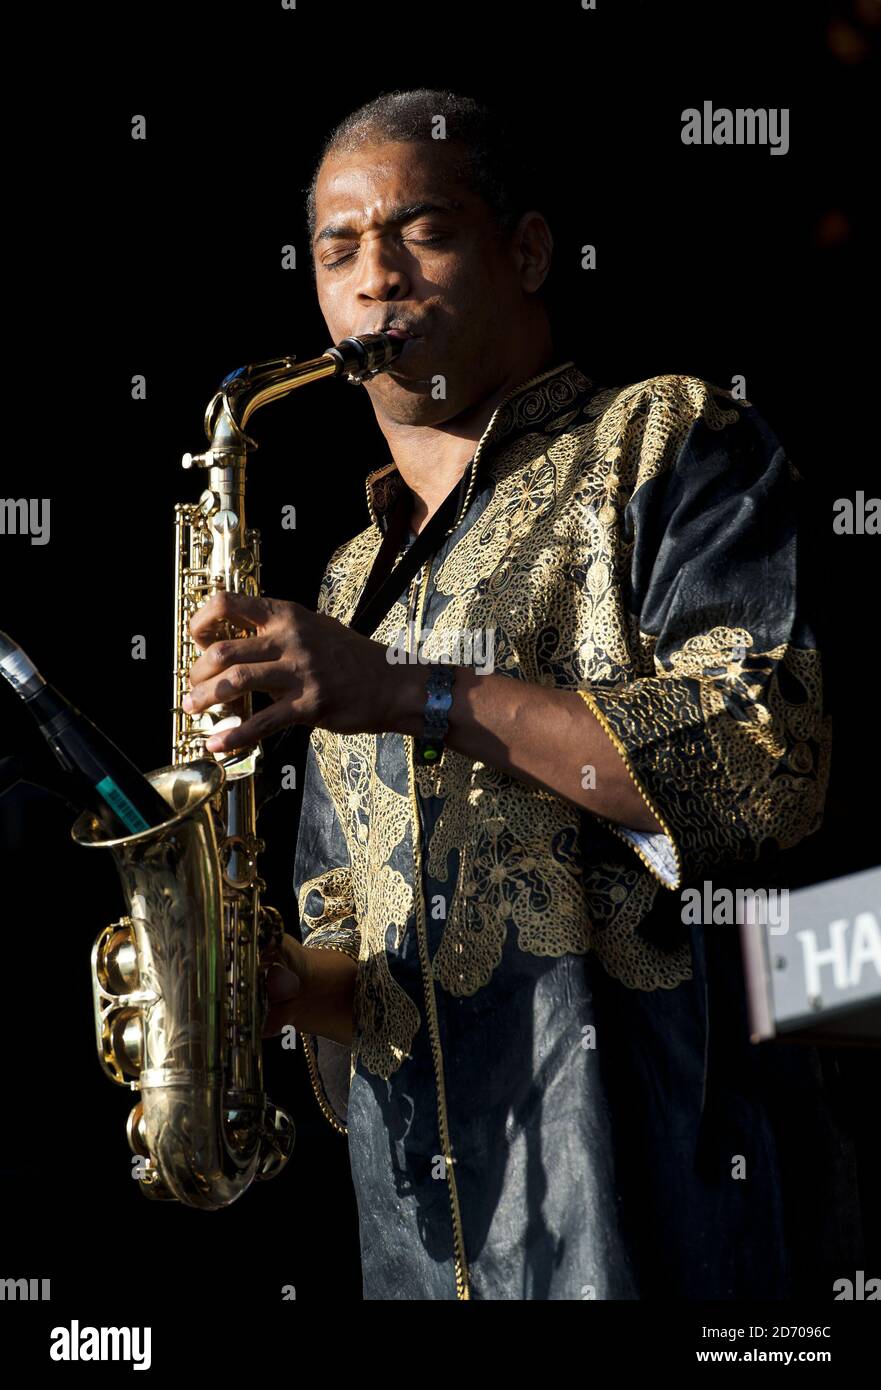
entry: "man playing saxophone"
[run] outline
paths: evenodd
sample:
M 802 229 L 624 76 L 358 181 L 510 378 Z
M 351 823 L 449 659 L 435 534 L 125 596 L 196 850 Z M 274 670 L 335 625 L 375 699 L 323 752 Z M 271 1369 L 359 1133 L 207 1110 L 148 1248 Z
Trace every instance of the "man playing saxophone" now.
M 819 827 L 830 755 L 818 649 L 799 590 L 793 517 L 799 480 L 768 424 L 752 406 L 693 376 L 664 375 L 621 387 L 601 386 L 556 350 L 543 292 L 554 246 L 525 162 L 491 112 L 450 92 L 418 90 L 381 96 L 341 122 L 321 153 L 307 204 L 318 300 L 332 339 L 380 331 L 407 339 L 393 365 L 363 383 L 391 459 L 368 479 L 369 526 L 330 558 L 316 612 L 286 600 L 218 593 L 191 620 L 201 655 L 191 670 L 191 712 L 262 690 L 272 703 L 206 746 L 223 754 L 299 723 L 312 728 L 295 869 L 302 940 L 287 936 L 269 979 L 268 1036 L 292 1022 L 303 1036 L 317 1097 L 330 1122 L 347 1133 L 359 1213 L 365 1298 L 373 1299 L 781 1298 L 794 1293 L 798 1258 L 784 1226 L 780 1194 L 790 1200 L 766 1095 L 770 1082 L 809 1076 L 809 1055 L 756 1059 L 743 1026 L 735 933 L 683 925 L 680 891 L 735 864 L 761 884 L 764 862 Z M 393 519 L 406 554 L 452 495 L 454 519 L 369 637 L 349 627 Z M 493 671 L 462 658 L 461 633 L 492 633 Z M 748 1155 L 750 1184 L 730 1181 L 730 1154 Z M 844 1251 L 857 1217 L 849 1206 L 836 1228 Z M 249 637 L 214 640 L 230 619 Z M 833 1180 L 815 1154 L 817 1183 Z

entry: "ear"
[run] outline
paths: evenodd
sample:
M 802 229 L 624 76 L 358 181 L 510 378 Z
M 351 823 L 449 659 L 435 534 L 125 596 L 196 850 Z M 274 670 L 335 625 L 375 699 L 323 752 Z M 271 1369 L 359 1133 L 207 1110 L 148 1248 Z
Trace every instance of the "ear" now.
M 516 254 L 523 290 L 528 293 L 535 293 L 540 289 L 550 271 L 553 251 L 553 238 L 548 223 L 541 212 L 532 208 L 521 217 L 512 239 Z

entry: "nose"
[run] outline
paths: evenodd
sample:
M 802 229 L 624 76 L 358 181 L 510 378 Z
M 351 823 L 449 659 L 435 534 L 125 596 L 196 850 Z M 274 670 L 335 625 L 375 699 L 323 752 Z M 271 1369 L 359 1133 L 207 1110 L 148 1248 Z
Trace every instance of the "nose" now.
M 399 300 L 407 297 L 410 292 L 410 279 L 399 255 L 386 237 L 380 236 L 363 243 L 359 259 L 359 274 L 356 294 L 362 302 L 377 301 L 382 302 Z

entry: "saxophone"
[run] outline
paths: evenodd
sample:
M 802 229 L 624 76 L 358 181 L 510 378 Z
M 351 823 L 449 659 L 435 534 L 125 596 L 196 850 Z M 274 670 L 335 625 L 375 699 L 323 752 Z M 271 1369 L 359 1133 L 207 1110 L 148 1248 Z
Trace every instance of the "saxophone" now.
M 205 411 L 206 452 L 182 458 L 185 469 L 205 468 L 209 481 L 198 502 L 175 507 L 175 646 L 172 763 L 146 775 L 169 805 L 169 818 L 160 826 L 111 841 L 93 813 L 83 812 L 70 831 L 77 844 L 110 850 L 121 879 L 127 912 L 98 935 L 91 956 L 96 1038 L 100 1065 L 113 1081 L 141 1094 L 126 1124 L 135 1177 L 144 1196 L 213 1211 L 231 1204 L 256 1180 L 270 1179 L 283 1169 L 295 1145 L 292 1119 L 268 1099 L 263 1090 L 262 1029 L 266 1009 L 264 953 L 277 945 L 284 931 L 280 913 L 265 903 L 256 859 L 266 845 L 256 836 L 255 778 L 261 747 L 211 757 L 203 745 L 213 731 L 251 716 L 250 694 L 238 698 L 236 715 L 224 704 L 190 716 L 181 708 L 191 665 L 199 654 L 188 628 L 193 611 L 219 590 L 260 595 L 259 533 L 245 524 L 245 473 L 248 452 L 257 447 L 244 428 L 258 408 L 324 376 L 343 376 L 355 385 L 387 368 L 403 347 L 400 340 L 378 333 L 349 338 L 303 364 L 288 356 L 240 368 L 226 377 Z M 227 624 L 227 636 L 245 636 Z

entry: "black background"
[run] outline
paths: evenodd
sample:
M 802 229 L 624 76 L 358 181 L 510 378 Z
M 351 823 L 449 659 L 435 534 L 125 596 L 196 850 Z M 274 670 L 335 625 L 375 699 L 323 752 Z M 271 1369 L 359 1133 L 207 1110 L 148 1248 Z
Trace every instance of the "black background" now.
M 869 5 L 677 5 L 546 0 L 540 6 L 299 3 L 295 12 L 254 0 L 247 6 L 210 4 L 93 11 L 68 34 L 52 29 L 52 80 L 34 50 L 18 55 L 36 80 L 24 85 L 6 168 L 15 190 L 17 250 L 7 261 L 7 292 L 23 302 L 6 394 L 7 429 L 20 439 L 4 460 L 4 493 L 52 498 L 50 544 L 2 536 L 2 625 L 56 685 L 146 769 L 170 761 L 173 503 L 195 498 L 202 484 L 178 467 L 181 453 L 203 447 L 201 412 L 222 377 L 234 366 L 289 352 L 312 357 L 329 345 L 310 273 L 303 200 L 322 138 L 349 111 L 384 90 L 443 85 L 517 111 L 544 157 L 555 252 L 552 293 L 560 348 L 597 380 L 622 383 L 665 372 L 692 373 L 724 386 L 743 373 L 748 397 L 773 425 L 810 487 L 813 528 L 804 551 L 825 616 L 826 677 L 837 730 L 827 828 L 793 859 L 792 882 L 834 877 L 877 861 L 877 697 L 872 672 L 877 634 L 877 537 L 832 535 L 832 500 L 878 489 L 876 442 L 867 424 L 875 393 L 867 217 L 873 158 Z M 348 1305 L 361 1297 L 355 1213 L 344 1140 L 329 1129 L 312 1097 L 302 1057 L 267 1044 L 268 1090 L 297 1117 L 298 1147 L 286 1173 L 217 1215 L 146 1203 L 128 1176 L 127 1096 L 104 1079 L 95 1062 L 89 987 L 90 944 L 123 907 L 111 858 L 72 845 L 68 809 L 21 786 L 0 799 L 4 846 L 2 1274 L 53 1277 L 52 1318 L 140 1323 L 185 1303 L 279 1319 L 282 1285 L 295 1285 L 298 1300 Z M 314 606 L 320 572 L 334 546 L 366 524 L 362 478 L 388 458 L 365 392 L 326 380 L 255 416 L 249 518 L 263 531 L 263 591 Z M 782 158 L 760 147 L 685 147 L 680 139 L 682 109 L 711 99 L 715 107 L 790 107 L 790 152 Z M 293 927 L 292 873 L 299 793 L 280 792 L 260 816 L 270 897 Z M 53 776 L 37 733 L 11 691 L 1 690 L 0 756 L 17 752 L 36 781 Z M 877 1103 L 877 1060 L 862 1058 L 856 1106 L 868 1115 Z M 579 268 L 583 243 L 598 246 L 597 271 Z M 281 270 L 281 246 L 296 244 L 299 269 Z M 146 401 L 131 401 L 132 374 L 146 375 Z M 129 138 L 134 114 L 146 116 L 147 141 Z M 281 530 L 283 505 L 296 506 L 297 531 Z M 145 635 L 147 660 L 131 660 L 132 635 Z M 305 732 L 289 740 L 302 767 Z

